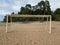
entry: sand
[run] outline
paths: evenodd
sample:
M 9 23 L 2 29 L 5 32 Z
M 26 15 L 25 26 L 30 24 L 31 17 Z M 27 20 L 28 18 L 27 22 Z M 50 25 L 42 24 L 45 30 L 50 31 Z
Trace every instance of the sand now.
M 46 22 L 41 23 L 43 22 L 38 22 L 24 23 L 13 23 L 12 25 L 8 26 L 8 31 L 6 34 L 6 28 L 5 30 L 6 25 L 2 25 L 4 24 L 0 25 L 0 45 L 60 45 L 60 22 L 58 22 L 52 21 L 52 33 L 51 34 L 47 33 L 49 32 L 49 21 L 48 23 Z M 46 24 L 47 24 L 47 25 L 46 26 Z

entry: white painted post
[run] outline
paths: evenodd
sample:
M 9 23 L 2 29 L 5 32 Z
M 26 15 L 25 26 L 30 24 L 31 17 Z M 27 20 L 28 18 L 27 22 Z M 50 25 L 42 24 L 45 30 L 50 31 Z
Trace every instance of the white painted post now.
M 51 22 L 51 14 L 50 16 L 50 29 L 49 33 L 51 34 L 51 25 L 52 27 Z
M 6 33 L 8 29 L 8 16 L 7 14 L 6 25 Z

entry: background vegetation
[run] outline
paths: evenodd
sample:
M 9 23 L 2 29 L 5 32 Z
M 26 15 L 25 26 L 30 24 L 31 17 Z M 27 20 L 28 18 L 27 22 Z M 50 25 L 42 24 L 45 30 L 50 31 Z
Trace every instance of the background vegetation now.
M 24 15 L 22 14 L 27 15 L 51 15 L 52 16 L 52 20 L 56 21 L 60 21 L 60 8 L 58 8 L 54 11 L 51 11 L 50 5 L 49 1 L 42 1 L 40 2 L 36 5 L 35 6 L 31 6 L 31 4 L 26 4 L 26 6 L 25 7 L 21 7 L 20 11 L 17 13 L 20 15 Z M 39 20 L 42 21 L 46 19 L 47 18 L 43 19 L 45 18 L 33 18 L 35 17 L 31 18 L 33 17 L 29 18 L 23 18 L 21 17 L 17 18 L 19 17 L 14 17 L 12 21 L 14 22 L 21 21 L 34 21 L 32 20 L 39 21 Z M 6 15 L 3 21 L 6 22 Z M 12 15 L 14 15 L 14 12 L 12 12 Z M 10 16 L 8 21 L 10 22 Z

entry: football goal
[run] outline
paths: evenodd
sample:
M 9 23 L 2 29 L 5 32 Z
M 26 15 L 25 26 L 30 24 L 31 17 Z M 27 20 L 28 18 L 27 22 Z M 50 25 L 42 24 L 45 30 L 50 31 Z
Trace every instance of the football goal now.
M 10 22 L 11 20 L 10 25 L 12 25 L 12 18 L 15 17 L 19 17 L 17 18 L 21 17 L 25 17 L 23 18 L 27 17 L 29 18 L 30 17 L 34 18 L 32 17 L 39 18 L 46 18 L 46 21 L 49 21 L 49 27 L 48 25 L 49 29 L 49 33 L 51 34 L 51 25 L 52 27 L 51 22 L 51 17 L 52 19 L 51 15 L 19 15 L 16 14 L 12 15 L 7 15 L 6 24 L 6 32 L 8 32 L 8 30 L 9 18 L 10 16 Z

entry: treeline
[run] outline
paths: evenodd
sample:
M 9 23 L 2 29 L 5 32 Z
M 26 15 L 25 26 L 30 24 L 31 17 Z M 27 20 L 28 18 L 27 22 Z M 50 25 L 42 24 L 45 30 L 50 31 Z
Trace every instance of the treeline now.
M 56 21 L 60 21 L 60 8 L 58 8 L 53 12 L 52 13 L 52 20 Z
M 28 4 L 24 7 L 21 7 L 20 13 L 19 11 L 18 14 L 27 14 L 38 15 L 38 14 L 41 15 L 47 14 L 45 15 L 51 14 L 51 10 L 49 1 L 43 1 L 39 2 L 37 5 L 33 6 L 30 6 L 32 5 Z
M 42 1 L 40 2 L 36 5 L 35 6 L 31 6 L 31 4 L 26 4 L 26 6 L 25 7 L 21 7 L 20 11 L 17 13 L 20 15 L 24 15 L 22 14 L 27 15 L 52 15 L 52 20 L 59 21 L 60 21 L 60 8 L 56 9 L 54 12 L 52 11 L 51 10 L 49 1 Z M 33 17 L 29 18 L 27 18 L 23 17 L 25 18 L 19 17 L 20 18 L 16 17 L 13 17 L 13 21 L 12 19 L 13 22 L 20 21 L 28 21 L 32 20 L 30 21 L 37 20 L 35 21 L 42 20 L 46 20 L 46 18 L 33 18 L 35 17 L 31 18 Z M 5 15 L 4 22 L 6 22 L 6 17 Z M 14 12 L 12 12 L 12 15 L 14 15 Z M 8 21 L 10 22 L 10 16 Z

